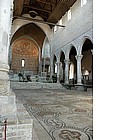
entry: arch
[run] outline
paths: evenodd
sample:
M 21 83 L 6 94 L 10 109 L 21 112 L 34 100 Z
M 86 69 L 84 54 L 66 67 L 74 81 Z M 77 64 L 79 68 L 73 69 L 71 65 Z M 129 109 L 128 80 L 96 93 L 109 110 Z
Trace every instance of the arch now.
M 26 25 L 31 23 L 34 24 L 40 28 L 45 34 L 48 38 L 50 41 L 50 35 L 52 31 L 51 30 L 49 26 L 50 25 L 44 24 L 43 24 L 31 21 L 26 21 L 21 19 L 17 19 L 15 20 L 14 20 L 13 24 L 11 37 L 13 37 L 13 36 L 17 31 L 17 30 Z
M 56 65 L 55 65 L 57 61 L 57 59 L 56 55 L 53 55 L 53 74 L 57 73 Z
M 76 53 L 78 49 L 76 48 L 74 44 L 70 44 L 67 48 L 66 53 L 65 52 L 66 58 L 67 56 L 68 57 L 72 48 L 74 47 L 76 51 Z M 67 59 L 68 59 L 69 58 L 67 58 Z
M 64 57 L 65 59 L 65 55 L 64 51 L 61 50 L 60 55 L 60 62 L 63 58 L 65 61 Z
M 73 46 L 71 46 L 70 49 L 69 57 L 70 63 L 71 68 L 70 66 L 69 68 L 69 76 L 70 76 L 69 79 L 71 84 L 77 83 L 77 61 L 75 57 L 77 55 L 77 51 L 75 47 Z M 71 77 L 70 75 L 71 74 Z
M 12 56 L 11 67 L 11 71 L 12 69 L 14 73 L 18 73 L 20 71 L 24 72 L 25 71 L 31 71 L 33 75 L 38 73 L 39 61 L 39 49 L 36 43 L 32 40 L 31 39 L 22 37 L 22 38 L 17 39 L 12 45 Z M 24 69 L 22 63 L 23 61 L 21 60 L 24 60 L 24 65 L 25 65 Z
M 78 50 L 78 54 L 81 55 L 82 49 L 84 44 L 87 39 L 91 41 L 89 42 L 92 42 L 93 45 L 93 41 L 92 38 L 88 36 L 84 36 L 81 40 L 79 46 L 80 46 Z
M 60 54 L 60 82 L 63 83 L 64 83 L 65 79 L 65 61 L 64 63 L 65 59 L 65 55 L 63 51 L 61 51 Z
M 69 78 L 70 80 L 74 79 L 74 64 L 72 63 L 70 63 L 69 74 Z
M 19 28 L 18 29 L 13 35 L 11 39 L 11 45 L 13 41 L 22 36 L 26 36 L 25 35 L 30 37 L 34 39 L 35 41 L 36 39 L 36 41 L 40 47 L 42 47 L 45 39 L 46 35 L 42 29 L 34 23 L 31 23 L 27 24 L 23 26 L 22 26 Z
M 26 38 L 32 40 L 37 46 L 39 50 L 40 48 L 40 47 L 36 41 L 37 40 L 35 40 L 31 37 L 27 35 L 22 35 L 24 36 L 21 36 L 13 41 L 10 46 L 12 48 L 14 43 L 19 40 L 23 38 Z
M 57 66 L 56 61 L 57 63 L 57 58 L 55 54 L 53 54 L 52 57 L 52 79 L 54 83 L 57 82 Z
M 82 46 L 81 53 L 83 55 L 81 63 L 81 66 L 83 78 L 83 84 L 90 84 L 88 83 L 92 84 L 93 74 L 93 57 L 92 52 L 93 48 L 93 44 L 87 37 L 86 39 L 85 37 L 84 42 Z

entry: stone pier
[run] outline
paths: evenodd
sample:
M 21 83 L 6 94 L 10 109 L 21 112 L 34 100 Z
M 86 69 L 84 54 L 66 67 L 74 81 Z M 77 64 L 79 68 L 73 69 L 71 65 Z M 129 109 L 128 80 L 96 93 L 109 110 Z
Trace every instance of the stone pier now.
M 4 124 L 3 124 L 5 119 L 7 120 L 6 139 L 9 140 L 20 140 L 18 139 L 27 140 L 31 140 L 32 138 L 32 121 L 30 118 L 30 117 L 25 109 L 22 104 L 17 101 L 15 95 L 10 88 L 10 83 L 8 73 L 9 69 L 8 62 L 8 52 L 10 41 L 10 36 L 12 19 L 13 7 L 13 0 L 1 0 L 0 3 L 0 8 L 1 6 L 0 13 L 0 59 L 0 139 L 4 139 L 5 135 L 4 130 Z

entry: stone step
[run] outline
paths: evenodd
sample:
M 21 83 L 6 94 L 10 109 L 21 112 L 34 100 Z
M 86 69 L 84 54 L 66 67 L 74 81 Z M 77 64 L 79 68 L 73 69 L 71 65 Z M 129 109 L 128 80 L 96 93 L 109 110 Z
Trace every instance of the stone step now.
M 42 88 L 49 89 L 65 89 L 61 84 L 55 83 L 49 83 L 35 82 L 13 82 L 11 81 L 10 83 L 11 89 L 38 89 Z

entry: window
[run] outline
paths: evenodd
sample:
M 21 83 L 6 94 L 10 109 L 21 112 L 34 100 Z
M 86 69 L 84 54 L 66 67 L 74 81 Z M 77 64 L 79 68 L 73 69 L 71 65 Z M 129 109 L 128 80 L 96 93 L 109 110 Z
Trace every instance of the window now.
M 83 7 L 87 2 L 87 0 L 81 0 L 81 7 Z
M 62 25 L 62 19 L 59 20 L 59 25 Z
M 54 34 L 57 30 L 57 26 L 54 26 Z
M 68 20 L 72 19 L 71 18 L 71 10 L 69 10 L 68 13 Z
M 59 21 L 59 25 L 62 25 L 62 17 Z M 58 27 L 61 28 L 63 27 Z
M 22 59 L 21 63 L 22 67 L 25 67 L 25 59 Z

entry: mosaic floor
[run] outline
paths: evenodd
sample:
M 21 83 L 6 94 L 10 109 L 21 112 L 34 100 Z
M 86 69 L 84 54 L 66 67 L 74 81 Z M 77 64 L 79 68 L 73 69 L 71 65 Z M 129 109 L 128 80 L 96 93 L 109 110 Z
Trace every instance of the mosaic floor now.
M 17 97 L 23 104 L 29 113 L 32 117 L 34 121 L 34 129 L 36 134 L 36 138 L 33 139 L 35 140 L 91 140 L 93 139 L 92 124 L 93 117 L 92 110 L 93 105 L 92 101 L 92 93 L 75 91 L 69 90 L 57 90 L 37 89 L 33 89 L 31 90 L 13 90 L 15 93 Z

